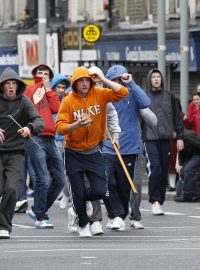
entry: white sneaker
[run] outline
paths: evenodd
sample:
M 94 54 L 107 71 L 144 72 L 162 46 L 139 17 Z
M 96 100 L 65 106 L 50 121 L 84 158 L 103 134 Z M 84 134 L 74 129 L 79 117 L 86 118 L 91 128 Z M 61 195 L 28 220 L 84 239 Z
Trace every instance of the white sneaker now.
M 17 211 L 24 207 L 25 207 L 25 204 L 26 206 L 28 201 L 26 200 L 21 200 L 23 201 L 18 201 L 16 202 L 15 211 Z
M 106 225 L 107 230 L 108 229 L 111 229 L 112 224 L 114 219 L 108 219 L 108 221 Z
M 73 208 L 71 206 L 68 210 L 68 219 L 69 217 L 68 224 L 68 228 L 70 232 L 77 232 L 78 228 L 77 230 L 77 224 L 76 219 L 77 221 L 77 216 Z
M 135 220 L 131 220 L 130 223 L 130 227 L 133 227 L 135 229 L 144 229 L 144 227 L 140 222 L 140 221 Z
M 43 220 L 41 221 L 36 221 L 35 224 L 35 228 L 38 229 L 53 229 L 54 227 L 54 226 L 50 220 Z
M 69 197 L 64 194 L 63 195 L 63 196 L 61 200 L 60 201 L 60 209 L 64 209 L 67 208 L 69 200 Z
M 10 235 L 8 231 L 6 230 L 0 230 L 0 239 L 10 239 Z
M 157 201 L 153 203 L 152 206 L 152 214 L 155 215 L 164 215 L 164 212 L 159 202 L 157 202 Z
M 90 224 L 89 223 L 84 227 L 78 227 L 79 236 L 83 238 L 89 237 L 93 237 L 92 236 L 90 229 Z
M 119 217 L 115 217 L 117 218 L 114 218 L 111 226 L 111 230 L 113 230 L 124 231 L 125 229 L 125 223 L 123 219 Z
M 102 228 L 102 224 L 98 221 L 94 222 L 93 222 L 90 228 L 91 228 L 92 235 L 100 235 L 104 233 Z
M 89 201 L 87 201 L 86 204 L 86 212 L 88 217 L 91 217 L 93 213 L 93 207 L 91 202 Z

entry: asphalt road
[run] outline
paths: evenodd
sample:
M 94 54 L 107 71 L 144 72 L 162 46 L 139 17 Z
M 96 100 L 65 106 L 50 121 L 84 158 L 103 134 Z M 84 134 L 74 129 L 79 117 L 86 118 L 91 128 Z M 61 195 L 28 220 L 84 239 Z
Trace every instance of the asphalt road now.
M 23 269 L 36 270 L 60 270 L 64 269 L 75 270 L 83 270 L 87 269 L 96 270 L 127 270 L 131 269 L 154 270 L 160 269 L 165 270 L 185 270 L 200 269 L 200 203 L 176 203 L 172 201 L 166 201 L 164 208 L 165 212 L 165 216 L 152 216 L 150 209 L 150 204 L 143 199 L 141 207 L 143 219 L 144 230 L 134 230 L 129 227 L 129 220 L 126 221 L 127 227 L 126 231 L 122 232 L 114 232 L 105 228 L 107 219 L 104 206 L 102 207 L 104 215 L 103 228 L 104 226 L 104 235 L 94 237 L 91 239 L 80 239 L 77 234 L 73 234 L 67 231 L 67 210 L 60 210 L 58 202 L 55 203 L 48 213 L 56 228 L 49 230 L 41 230 L 35 229 L 32 221 L 24 214 L 15 214 L 13 221 L 13 230 L 10 240 L 0 240 L 0 270 L 25 270 Z

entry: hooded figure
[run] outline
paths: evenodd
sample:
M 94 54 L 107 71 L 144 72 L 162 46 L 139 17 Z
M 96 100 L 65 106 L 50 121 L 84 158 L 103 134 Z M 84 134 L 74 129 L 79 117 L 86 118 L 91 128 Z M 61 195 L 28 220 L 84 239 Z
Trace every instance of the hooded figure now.
M 72 93 L 64 99 L 61 105 L 58 115 L 56 123 L 57 128 L 57 132 L 62 135 L 66 134 L 65 138 L 67 146 L 75 151 L 83 151 L 87 150 L 96 146 L 105 139 L 106 123 L 106 104 L 110 101 L 115 102 L 123 98 L 126 94 L 124 90 L 125 87 L 122 87 L 122 90 L 115 92 L 111 89 L 105 88 L 97 88 L 92 80 L 92 76 L 90 75 L 88 70 L 84 67 L 77 67 L 74 72 L 71 81 Z M 85 128 L 77 129 L 73 131 L 73 140 L 67 124 L 73 123 L 80 118 L 82 113 L 88 113 L 92 120 L 93 120 L 93 124 L 89 128 Z M 91 79 L 89 90 L 84 98 L 78 93 L 77 85 L 77 81 L 83 78 L 87 78 Z M 67 113 L 64 111 L 67 110 Z
M 61 104 L 56 121 L 57 132 L 62 135 L 65 135 L 65 158 L 66 170 L 71 186 L 73 198 L 73 204 L 78 217 L 78 231 L 80 237 L 91 237 L 90 225 L 88 217 L 86 213 L 86 200 L 98 200 L 105 197 L 107 193 L 107 182 L 103 157 L 101 151 L 101 142 L 105 139 L 106 125 L 106 106 L 108 102 L 116 102 L 126 97 L 128 93 L 128 89 L 116 83 L 106 79 L 102 71 L 96 67 L 91 67 L 89 70 L 83 67 L 79 67 L 74 70 L 71 82 L 72 90 L 71 94 L 64 98 Z M 86 172 L 90 184 L 90 188 L 86 190 L 83 176 Z M 109 88 L 102 88 L 96 87 L 96 83 L 101 82 Z
M 0 145 L 0 151 L 8 151 L 8 149 L 17 150 L 24 150 L 24 139 L 16 132 L 19 128 L 8 115 L 11 115 L 22 127 L 26 126 L 30 128 L 32 134 L 37 134 L 41 132 L 44 127 L 43 122 L 41 118 L 37 113 L 29 99 L 23 96 L 24 91 L 26 86 L 24 82 L 21 80 L 16 72 L 10 68 L 6 68 L 0 75 L 0 105 L 1 125 L 1 129 L 5 130 L 5 135 L 6 139 L 4 143 Z M 13 80 L 17 82 L 17 88 L 16 97 L 10 100 L 4 96 L 3 91 L 3 84 L 9 80 Z
M 164 82 L 162 73 L 157 69 L 153 69 L 148 72 L 147 78 L 147 87 L 148 89 L 146 93 L 150 97 L 151 101 L 150 109 L 156 114 L 158 122 L 156 127 L 154 126 L 149 126 L 144 123 L 142 128 L 143 134 L 143 141 L 164 139 L 168 140 L 173 137 L 173 132 L 176 131 L 177 135 L 177 139 L 183 139 L 183 121 L 181 120 L 180 113 L 176 99 L 172 92 L 167 91 L 164 87 Z M 152 77 L 154 73 L 160 74 L 161 81 L 160 86 L 156 87 L 157 89 L 153 91 L 152 82 Z M 158 80 L 155 81 L 155 86 L 158 85 Z
M 66 88 L 68 88 L 70 86 L 70 82 L 67 77 L 63 74 L 59 73 L 60 74 L 55 74 L 55 75 L 51 81 L 50 85 L 53 90 L 56 86 L 58 84 L 62 82 L 64 82 L 66 84 Z
M 121 131 L 119 139 L 120 151 L 130 175 L 133 179 L 133 175 L 137 154 L 141 154 L 143 150 L 139 123 L 138 119 L 140 110 L 146 108 L 150 105 L 150 100 L 145 93 L 132 79 L 132 75 L 128 74 L 129 81 L 125 83 L 121 80 L 124 73 L 128 73 L 126 68 L 120 65 L 114 65 L 106 72 L 106 77 L 111 80 L 116 80 L 121 84 L 128 88 L 129 92 L 127 97 L 113 104 L 118 114 L 119 124 Z M 124 220 L 129 212 L 129 207 L 130 193 L 131 189 L 115 151 L 109 138 L 107 137 L 103 147 L 104 158 L 106 163 L 106 169 L 108 177 L 108 182 L 109 196 L 105 203 L 108 212 L 108 216 L 111 221 L 111 229 L 118 230 L 125 230 L 125 224 Z M 131 213 L 131 226 L 134 227 L 133 222 L 137 221 L 141 228 L 144 228 L 139 222 L 141 219 L 141 214 L 139 208 L 141 197 L 141 187 L 142 185 L 140 177 L 135 183 L 137 187 L 138 194 L 135 200 L 134 213 Z
M 172 92 L 170 92 L 164 89 L 163 76 L 159 69 L 153 69 L 149 71 L 147 78 L 147 84 L 148 88 L 147 93 L 151 101 L 150 109 L 156 114 L 158 122 L 156 126 L 149 126 L 144 122 L 142 125 L 142 135 L 144 143 L 147 160 L 147 166 L 149 181 L 149 202 L 152 203 L 152 215 L 163 215 L 164 213 L 162 206 L 165 200 L 166 189 L 168 182 L 168 178 L 170 155 L 170 141 L 173 137 L 174 131 L 176 132 L 176 140 L 177 138 L 176 146 L 178 151 L 183 149 L 184 145 L 183 141 L 184 127 L 176 99 Z
M 0 74 L 0 165 L 0 198 L 1 196 L 0 205 L 0 238 L 9 240 L 12 229 L 12 220 L 17 200 L 17 185 L 22 175 L 22 170 L 25 152 L 25 138 L 30 136 L 32 134 L 38 134 L 43 130 L 44 126 L 43 122 L 31 102 L 27 97 L 23 96 L 23 92 L 25 88 L 25 85 L 14 70 L 7 68 Z
M 39 64 L 41 65 L 37 65 L 37 66 L 33 68 L 32 72 L 32 76 L 35 78 L 36 77 L 36 73 L 38 69 L 45 69 L 49 70 L 49 77 L 51 81 L 54 75 L 53 72 L 50 67 L 44 64 Z
M 122 131 L 121 131 L 119 143 L 120 143 L 120 150 L 121 154 L 135 154 L 142 153 L 143 149 L 142 148 L 142 144 L 139 123 L 138 125 L 139 109 L 147 108 L 150 104 L 150 100 L 142 89 L 133 81 L 129 82 L 128 84 L 124 84 L 120 79 L 123 74 L 128 72 L 124 66 L 118 65 L 114 65 L 107 71 L 106 76 L 109 80 L 113 80 L 119 78 L 121 84 L 128 88 L 129 92 L 129 95 L 121 101 L 117 102 L 113 104 L 118 114 L 119 122 Z M 115 152 L 108 137 L 104 145 L 103 151 L 106 153 L 114 154 Z

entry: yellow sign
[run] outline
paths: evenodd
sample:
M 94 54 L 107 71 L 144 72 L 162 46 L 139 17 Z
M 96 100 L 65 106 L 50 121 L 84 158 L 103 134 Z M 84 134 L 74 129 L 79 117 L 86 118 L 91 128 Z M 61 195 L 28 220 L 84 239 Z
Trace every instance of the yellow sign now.
M 101 33 L 101 30 L 99 26 L 92 24 L 90 24 L 88 25 L 83 28 L 83 33 L 82 31 L 83 37 L 87 42 L 93 43 L 97 41 L 100 37 Z

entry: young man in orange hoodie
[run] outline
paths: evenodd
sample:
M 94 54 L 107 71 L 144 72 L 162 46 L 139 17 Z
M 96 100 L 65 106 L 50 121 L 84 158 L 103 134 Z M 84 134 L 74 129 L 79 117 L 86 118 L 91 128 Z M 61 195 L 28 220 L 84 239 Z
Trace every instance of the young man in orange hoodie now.
M 104 141 L 106 129 L 106 104 L 109 102 L 117 102 L 128 95 L 128 89 L 119 84 L 106 79 L 102 71 L 96 67 L 92 67 L 89 69 L 82 67 L 78 67 L 74 72 L 71 83 L 72 89 L 72 93 L 63 100 L 58 113 L 56 124 L 57 132 L 62 135 L 65 135 L 66 145 L 65 144 L 66 171 L 70 181 L 73 198 L 73 205 L 78 216 L 78 230 L 80 237 L 91 237 L 90 225 L 88 217 L 86 213 L 86 200 L 92 201 L 104 198 L 107 192 L 107 180 L 105 170 L 104 160 L 101 151 L 102 142 Z M 86 191 L 84 180 L 84 173 L 86 174 L 90 183 L 90 187 Z M 110 88 L 100 88 L 95 86 L 96 83 L 101 83 Z M 123 74 L 122 78 L 125 80 L 128 78 L 129 74 Z

